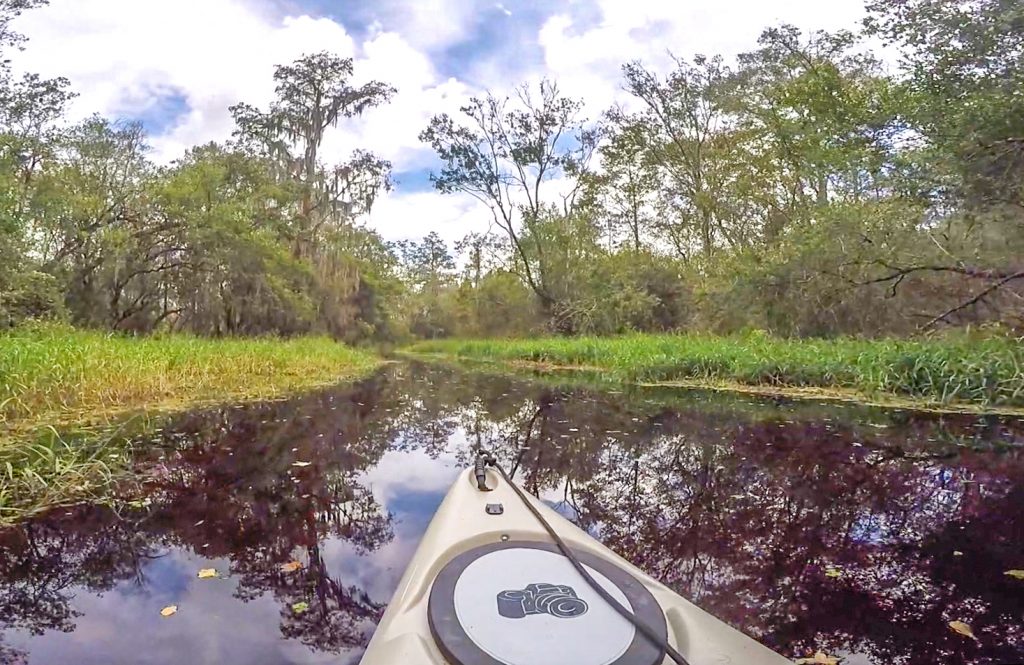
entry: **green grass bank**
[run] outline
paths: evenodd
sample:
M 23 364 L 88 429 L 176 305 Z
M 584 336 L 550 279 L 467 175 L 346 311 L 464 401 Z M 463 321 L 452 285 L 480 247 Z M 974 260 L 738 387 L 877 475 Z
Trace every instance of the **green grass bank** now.
M 724 337 L 693 335 L 636 335 L 606 338 L 544 338 L 524 340 L 443 340 L 417 343 L 408 349 L 410 353 L 463 359 L 533 364 L 557 368 L 581 368 L 600 371 L 622 382 L 765 388 L 772 391 L 809 394 L 815 391 L 882 402 L 914 402 L 922 405 L 997 408 L 1019 408 L 1024 406 L 1024 342 L 1008 337 L 979 338 L 963 335 L 931 340 L 784 340 L 757 333 L 744 336 Z
M 184 336 L 133 338 L 76 330 L 61 326 L 29 326 L 0 334 L 0 525 L 51 506 L 99 496 L 130 468 L 129 440 L 147 416 L 198 405 L 272 398 L 361 376 L 376 367 L 381 360 L 369 352 L 350 348 L 326 338 L 209 340 Z

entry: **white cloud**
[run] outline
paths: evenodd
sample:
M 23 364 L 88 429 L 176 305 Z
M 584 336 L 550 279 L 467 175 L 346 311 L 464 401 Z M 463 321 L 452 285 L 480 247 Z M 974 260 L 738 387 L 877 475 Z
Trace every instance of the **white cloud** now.
M 486 231 L 493 220 L 489 209 L 471 196 L 463 194 L 442 195 L 431 191 L 407 193 L 396 191 L 385 196 L 376 204 L 369 218 L 369 225 L 377 230 L 386 240 L 419 239 L 433 230 L 451 245 L 471 231 Z
M 232 127 L 227 107 L 240 101 L 265 104 L 273 94 L 272 68 L 275 64 L 291 61 L 306 52 L 328 50 L 346 56 L 355 55 L 355 42 L 341 25 L 328 19 L 305 16 L 274 18 L 253 3 L 240 0 L 177 0 L 173 2 L 139 2 L 135 0 L 53 0 L 48 7 L 26 13 L 19 21 L 18 28 L 31 38 L 27 50 L 16 58 L 19 67 L 49 76 L 67 76 L 80 96 L 70 111 L 80 117 L 95 112 L 114 117 L 140 115 L 163 94 L 182 94 L 191 110 L 170 132 L 153 140 L 157 158 L 165 160 L 178 156 L 186 147 L 201 142 L 226 138 Z
M 455 452 L 452 448 L 465 448 L 465 436 L 456 436 L 461 440 L 452 445 L 437 458 L 431 458 L 424 450 L 401 451 L 388 451 L 376 465 L 365 473 L 362 482 L 371 489 L 375 499 L 387 510 L 390 503 L 403 494 L 426 492 L 445 494 L 461 470 Z
M 458 81 L 437 82 L 437 76 L 428 57 L 395 32 L 379 32 L 364 44 L 358 44 L 342 24 L 328 18 L 305 16 L 275 16 L 261 4 L 239 0 L 181 0 L 174 2 L 139 2 L 135 0 L 53 0 L 51 6 L 25 14 L 17 27 L 30 37 L 29 48 L 16 59 L 18 67 L 48 76 L 66 75 L 81 95 L 70 112 L 78 118 L 96 112 L 110 116 L 138 116 L 164 95 L 182 94 L 190 109 L 167 133 L 152 138 L 156 159 L 166 162 L 196 143 L 227 138 L 233 126 L 227 107 L 241 101 L 263 106 L 273 97 L 272 67 L 321 49 L 356 59 L 359 79 L 381 78 L 400 89 L 394 104 L 373 111 L 335 132 L 325 147 L 325 156 L 340 160 L 354 147 L 370 147 L 400 168 L 424 162 L 418 136 L 433 111 L 466 93 Z
M 377 0 L 373 6 L 385 26 L 391 27 L 409 41 L 413 46 L 429 51 L 439 50 L 463 39 L 472 29 L 477 17 L 478 5 L 477 0 Z
M 392 162 L 396 172 L 420 169 L 431 163 L 433 153 L 418 138 L 434 113 L 454 112 L 471 91 L 455 78 L 440 81 L 432 63 L 424 53 L 414 48 L 395 32 L 381 32 L 361 46 L 362 55 L 355 64 L 356 75 L 360 81 L 374 79 L 388 82 L 397 89 L 397 94 L 390 104 L 373 110 L 343 125 L 340 131 L 331 133 L 325 140 L 324 155 L 339 161 L 356 148 L 368 148 Z
M 863 15 L 862 0 L 793 0 L 783 3 L 758 0 L 719 0 L 715 2 L 666 2 L 662 0 L 598 0 L 602 18 L 597 24 L 581 30 L 567 14 L 554 15 L 548 19 L 540 30 L 539 41 L 543 50 L 547 74 L 559 80 L 566 94 L 586 98 L 591 116 L 625 98 L 621 86 L 621 64 L 638 59 L 656 70 L 665 71 L 671 64 L 670 52 L 678 56 L 690 57 L 696 54 L 733 56 L 756 47 L 756 40 L 763 29 L 786 21 L 806 30 L 854 28 Z

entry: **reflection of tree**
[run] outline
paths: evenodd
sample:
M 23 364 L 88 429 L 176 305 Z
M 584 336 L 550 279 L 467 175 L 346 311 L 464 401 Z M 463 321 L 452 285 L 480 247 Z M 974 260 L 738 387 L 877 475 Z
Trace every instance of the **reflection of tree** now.
M 622 554 L 717 615 L 784 652 L 794 654 L 812 649 L 863 654 L 878 663 L 977 663 L 1019 661 L 1024 657 L 1024 585 L 1013 586 L 1002 572 L 1020 566 L 1020 547 L 1024 539 L 1024 465 L 1017 456 L 973 453 L 971 449 L 1024 441 L 1019 422 L 846 408 L 866 425 L 841 424 L 826 414 L 794 412 L 784 401 L 774 413 L 736 401 L 700 399 L 690 407 L 634 394 L 630 399 L 578 390 L 515 387 L 499 379 L 490 390 L 480 382 L 458 389 L 459 380 L 435 381 L 424 403 L 466 432 L 469 443 L 493 450 L 529 490 L 548 498 L 560 497 L 570 515 Z M 976 643 L 950 631 L 946 623 L 954 618 L 969 622 L 981 639 Z
M 137 520 L 92 520 L 97 511 L 77 509 L 69 513 L 68 518 L 55 521 L 44 521 L 0 534 L 0 577 L 5 581 L 0 587 L 0 620 L 5 628 L 25 629 L 37 635 L 52 629 L 68 632 L 74 629 L 74 619 L 79 615 L 69 605 L 73 587 L 84 585 L 96 590 L 108 590 L 121 580 L 142 580 L 145 563 L 157 556 L 153 542 L 137 532 Z
M 602 472 L 573 483 L 582 521 L 597 526 L 606 543 L 719 616 L 790 654 L 815 647 L 869 654 L 874 662 L 985 662 L 1015 654 L 1009 644 L 1023 650 L 1020 617 L 1024 594 L 1009 587 L 1003 574 L 1019 555 L 1003 545 L 1022 542 L 1020 495 L 1024 482 L 1018 462 L 1012 478 L 989 468 L 992 458 L 968 457 L 949 462 L 913 460 L 865 446 L 855 432 L 804 423 L 761 423 L 711 435 L 704 427 L 679 421 L 641 449 L 603 448 Z M 956 525 L 968 504 L 974 506 L 971 523 L 1003 523 L 1003 538 L 965 533 Z M 993 639 L 974 644 L 946 628 L 950 619 L 962 619 Z M 978 476 L 985 476 L 987 500 L 978 497 Z M 945 548 L 929 547 L 930 541 L 948 535 Z M 841 577 L 828 577 L 828 566 L 835 566 Z
M 7 665 L 27 665 L 28 661 L 28 654 L 23 650 L 17 649 L 4 643 L 4 639 L 2 634 L 0 634 L 0 663 Z
M 286 609 L 282 611 L 282 635 L 298 639 L 308 646 L 322 650 L 335 651 L 345 647 L 349 648 L 365 646 L 373 629 L 383 613 L 384 605 L 372 601 L 365 592 L 354 586 L 345 586 L 330 576 L 322 559 L 318 545 L 309 550 L 309 564 L 299 581 L 298 593 L 287 597 L 288 606 L 302 598 L 312 598 L 309 611 L 297 614 Z M 276 587 L 275 592 L 280 593 L 282 587 Z
M 286 402 L 222 409 L 184 417 L 165 429 L 148 461 L 152 505 L 117 519 L 108 509 L 78 509 L 0 536 L 0 616 L 7 626 L 37 630 L 70 630 L 75 618 L 67 599 L 73 586 L 105 590 L 126 579 L 145 584 L 146 561 L 168 545 L 229 559 L 241 601 L 271 595 L 281 607 L 281 633 L 316 649 L 333 652 L 363 646 L 384 607 L 328 568 L 324 543 L 341 539 L 356 553 L 373 553 L 392 539 L 392 521 L 360 479 L 389 450 L 416 450 L 470 464 L 474 447 L 490 448 L 519 480 L 632 561 L 720 617 L 789 655 L 812 649 L 863 654 L 873 663 L 980 663 L 1024 660 L 1024 585 L 1002 575 L 1005 570 L 1024 567 L 1024 462 L 1014 447 L 1024 441 L 1020 422 L 733 398 L 707 393 L 689 394 L 685 400 L 653 390 L 620 395 L 404 364 L 352 390 L 326 391 Z M 969 622 L 979 637 L 977 644 L 947 629 L 952 618 Z M 303 569 L 284 574 L 281 564 L 301 560 Z M 299 601 L 309 604 L 305 613 L 290 609 Z
M 372 380 L 351 391 L 326 391 L 290 401 L 206 411 L 178 419 L 148 445 L 148 509 L 137 508 L 120 517 L 108 509 L 83 507 L 4 533 L 0 572 L 6 583 L 0 592 L 0 619 L 6 628 L 23 628 L 39 633 L 49 630 L 73 631 L 75 614 L 69 603 L 73 587 L 105 591 L 128 579 L 145 584 L 145 562 L 165 547 L 181 547 L 211 558 L 227 557 L 238 584 L 236 596 L 245 601 L 269 592 L 282 603 L 282 633 L 315 648 L 332 651 L 364 645 L 384 606 L 369 599 L 363 591 L 331 577 L 320 549 L 325 538 L 342 539 L 359 552 L 372 552 L 392 539 L 391 516 L 382 511 L 370 491 L 357 482 L 362 470 L 378 461 L 394 437 L 387 408 L 377 411 L 380 385 Z M 283 573 L 280 566 L 297 558 L 305 564 L 299 572 Z M 307 601 L 311 609 L 303 614 L 291 611 L 293 603 Z

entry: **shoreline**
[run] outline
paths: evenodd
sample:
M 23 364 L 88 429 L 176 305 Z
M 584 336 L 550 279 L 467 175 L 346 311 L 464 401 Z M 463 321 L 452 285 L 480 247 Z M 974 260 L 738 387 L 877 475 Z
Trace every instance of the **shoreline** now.
M 132 442 L 173 414 L 206 407 L 286 399 L 312 390 L 356 381 L 371 374 L 388 362 L 368 350 L 355 349 L 325 338 L 211 340 L 173 335 L 149 338 L 116 337 L 59 326 L 26 327 L 0 335 L 0 352 L 4 353 L 0 374 L 0 527 L 8 526 L 39 512 L 84 501 L 100 502 L 111 499 L 115 491 L 135 481 Z
M 569 376 L 590 375 L 603 386 L 630 386 L 730 393 L 811 401 L 851 403 L 868 407 L 922 411 L 934 413 L 1015 416 L 1024 416 L 1024 406 L 955 401 L 943 402 L 932 399 L 888 393 L 873 393 L 840 386 L 795 386 L 746 383 L 725 378 L 709 379 L 695 379 L 681 378 L 654 381 L 628 378 L 615 369 L 591 365 L 578 365 L 514 358 L 481 357 L 462 354 L 418 350 L 414 347 L 396 352 L 400 357 L 433 362 L 450 362 L 462 365 L 481 365 L 511 372 L 541 373 L 550 376 Z

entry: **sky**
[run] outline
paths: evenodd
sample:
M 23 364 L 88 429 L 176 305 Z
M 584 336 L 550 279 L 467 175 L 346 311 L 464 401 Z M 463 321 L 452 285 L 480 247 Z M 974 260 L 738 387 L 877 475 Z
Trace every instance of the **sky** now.
M 491 217 L 488 210 L 469 196 L 433 192 L 428 174 L 439 165 L 431 150 L 417 139 L 435 113 L 456 113 L 468 97 L 490 90 L 500 94 L 520 83 L 552 77 L 566 94 L 585 100 L 585 114 L 591 119 L 626 97 L 621 88 L 621 64 L 638 59 L 657 71 L 668 71 L 671 53 L 680 56 L 720 54 L 729 57 L 752 48 L 763 28 L 788 22 L 806 30 L 854 28 L 863 16 L 863 0 L 476 0 L 51 0 L 49 6 L 25 13 L 15 27 L 29 38 L 26 50 L 13 58 L 16 69 L 69 78 L 78 96 L 69 112 L 73 120 L 98 113 L 111 118 L 142 121 L 149 133 L 153 160 L 168 164 L 195 144 L 228 139 L 233 127 L 227 107 L 242 101 L 264 107 L 273 99 L 273 66 L 291 62 L 305 54 L 324 50 L 355 59 L 356 78 L 386 80 L 399 90 L 392 103 L 339 127 L 325 138 L 325 160 L 341 162 L 355 148 L 366 148 L 393 162 L 395 189 L 380 199 L 365 222 L 388 240 L 419 238 L 433 230 L 451 243 L 471 231 L 486 231 Z

